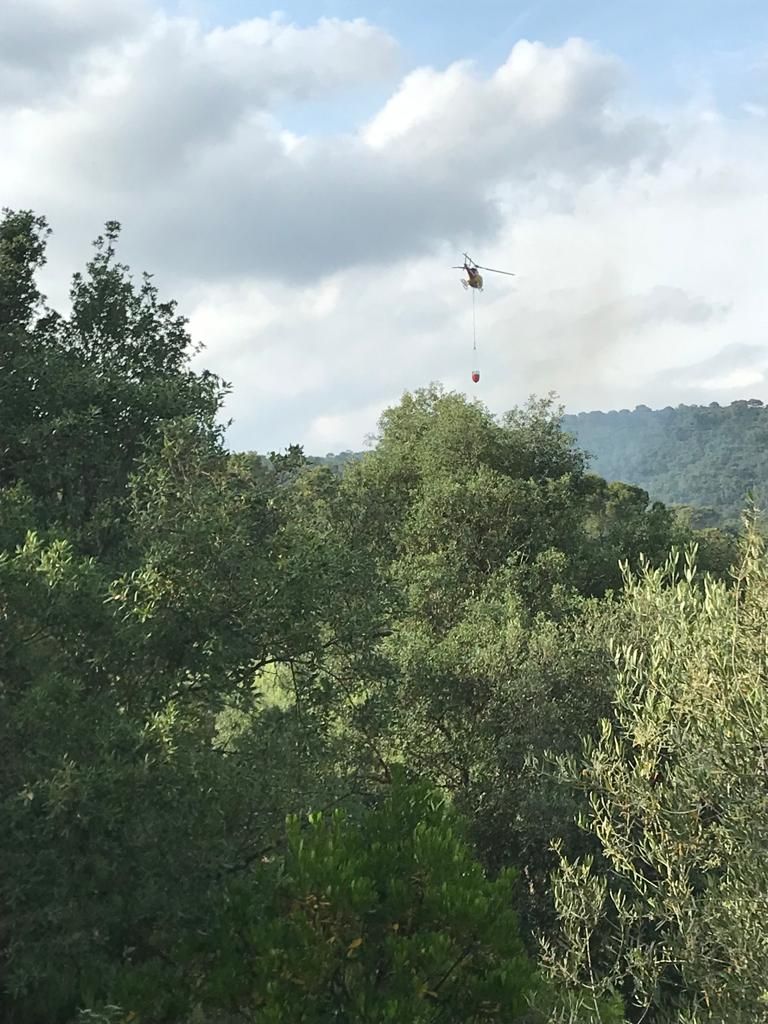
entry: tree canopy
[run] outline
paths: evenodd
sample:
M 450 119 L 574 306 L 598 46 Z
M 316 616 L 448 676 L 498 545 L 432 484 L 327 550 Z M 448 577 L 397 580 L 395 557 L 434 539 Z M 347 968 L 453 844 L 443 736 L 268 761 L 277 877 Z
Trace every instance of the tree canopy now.
M 551 399 L 535 399 L 503 416 L 437 385 L 410 392 L 382 414 L 373 450 L 324 463 L 293 443 L 284 452 L 230 452 L 219 419 L 227 384 L 190 364 L 194 346 L 178 308 L 116 258 L 120 225 L 109 221 L 84 272 L 74 274 L 68 315 L 50 309 L 35 282 L 46 257 L 47 223 L 31 211 L 5 211 L 0 222 L 0 876 L 0 1016 L 11 1024 L 345 1024 L 509 1024 L 768 1020 L 763 907 L 768 899 L 765 775 L 766 556 L 752 520 L 740 537 L 654 500 L 648 489 L 596 476 Z

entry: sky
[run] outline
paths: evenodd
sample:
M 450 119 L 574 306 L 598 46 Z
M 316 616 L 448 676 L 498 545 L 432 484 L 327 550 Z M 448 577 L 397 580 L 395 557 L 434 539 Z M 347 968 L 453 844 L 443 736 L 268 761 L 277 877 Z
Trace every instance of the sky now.
M 498 413 L 553 391 L 568 412 L 768 397 L 768 5 L 762 0 L 529 0 L 421 0 L 417 3 L 287 0 L 282 8 L 233 0 L 0 0 L 0 205 L 44 214 L 53 230 L 41 283 L 53 306 L 65 311 L 71 273 L 83 267 L 107 219 L 122 222 L 119 256 L 137 274 L 150 271 L 164 298 L 176 298 L 202 351 L 193 362 L 218 374 L 232 386 L 223 411 L 230 448 L 266 451 L 299 442 L 310 455 L 364 447 L 385 407 L 432 381 L 479 399 Z M 515 272 L 515 277 L 487 274 L 483 294 L 466 293 L 454 266 L 466 249 L 481 264 Z

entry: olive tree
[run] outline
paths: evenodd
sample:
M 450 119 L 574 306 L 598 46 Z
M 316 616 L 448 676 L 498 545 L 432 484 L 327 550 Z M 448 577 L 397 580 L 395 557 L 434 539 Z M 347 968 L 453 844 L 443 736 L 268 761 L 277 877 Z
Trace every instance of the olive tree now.
M 751 516 L 745 532 L 741 559 L 729 583 L 698 576 L 693 549 L 683 563 L 673 554 L 665 568 L 625 575 L 626 601 L 631 612 L 629 634 L 614 644 L 617 680 L 612 721 L 603 720 L 599 737 L 587 740 L 581 757 L 555 758 L 561 778 L 588 791 L 589 807 L 580 824 L 599 841 L 603 863 L 562 859 L 553 885 L 561 926 L 558 938 L 542 940 L 544 960 L 553 975 L 571 984 L 587 985 L 595 995 L 621 992 L 631 1021 L 748 1024 L 768 1019 L 768 575 L 763 546 Z M 583 998 L 573 996 L 570 1020 L 599 1020 Z

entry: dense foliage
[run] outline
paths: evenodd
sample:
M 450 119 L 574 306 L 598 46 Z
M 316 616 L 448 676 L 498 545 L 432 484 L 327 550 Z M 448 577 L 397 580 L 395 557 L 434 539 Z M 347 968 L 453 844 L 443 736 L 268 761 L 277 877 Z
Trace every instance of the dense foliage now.
M 708 406 L 682 405 L 656 410 L 641 405 L 632 410 L 581 413 L 562 417 L 564 428 L 575 436 L 577 443 L 591 454 L 593 470 L 608 480 L 630 481 L 648 491 L 653 498 L 670 504 L 692 506 L 695 511 L 695 521 L 702 526 L 737 522 L 750 491 L 762 505 L 768 497 L 768 410 L 759 399 L 735 400 L 727 407 L 714 402 Z
M 597 477 L 549 401 L 535 401 L 502 417 L 436 386 L 417 391 L 384 413 L 373 450 L 329 465 L 305 457 L 299 445 L 265 455 L 228 453 L 217 420 L 226 385 L 211 374 L 193 372 L 187 324 L 145 276 L 138 285 L 115 257 L 120 225 L 109 222 L 84 273 L 74 275 L 69 315 L 50 311 L 34 283 L 45 258 L 46 222 L 28 211 L 6 211 L 0 224 L 0 809 L 0 1017 L 12 1024 L 241 1024 L 386 1024 L 457 1024 L 640 1020 L 763 1020 L 765 952 L 757 909 L 766 898 L 764 634 L 766 564 L 752 528 L 734 581 L 735 538 L 714 528 L 699 530 L 638 487 Z M 670 552 L 696 543 L 703 575 L 674 576 Z
M 748 494 L 762 506 L 768 497 L 768 410 L 759 399 L 735 400 L 727 407 L 714 402 L 708 406 L 682 405 L 655 410 L 641 405 L 632 410 L 595 411 L 561 416 L 562 427 L 588 455 L 590 469 L 608 481 L 621 481 L 647 491 L 651 498 L 675 506 L 693 525 L 701 528 L 721 526 L 737 527 Z M 307 460 L 340 471 L 365 456 L 364 452 L 347 451 Z
M 545 940 L 546 951 L 566 978 L 580 973 L 591 991 L 623 991 L 631 1021 L 652 1020 L 697 1024 L 726 1021 L 736 1024 L 768 1020 L 768 774 L 768 668 L 765 627 L 768 620 L 768 568 L 760 535 L 749 529 L 734 586 L 698 578 L 694 562 L 682 567 L 674 556 L 665 567 L 627 576 L 625 596 L 632 613 L 632 629 L 613 650 L 618 674 L 613 722 L 604 721 L 599 737 L 586 743 L 582 757 L 558 759 L 563 777 L 589 794 L 589 806 L 581 824 L 599 838 L 611 872 L 593 872 L 588 858 L 578 864 L 563 856 L 556 885 L 566 956 L 559 956 Z M 589 950 L 592 933 L 607 916 L 614 924 L 600 951 L 609 960 L 597 966 Z

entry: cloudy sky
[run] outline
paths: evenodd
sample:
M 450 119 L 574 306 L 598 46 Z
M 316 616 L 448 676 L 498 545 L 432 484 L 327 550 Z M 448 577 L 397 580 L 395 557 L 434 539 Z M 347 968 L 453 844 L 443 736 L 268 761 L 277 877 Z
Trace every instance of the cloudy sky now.
M 246 0 L 0 0 L 0 205 L 43 212 L 54 230 L 43 285 L 53 304 L 65 307 L 69 275 L 88 258 L 90 244 L 108 218 L 123 223 L 120 255 L 135 271 L 150 270 L 164 297 L 177 298 L 204 350 L 196 360 L 231 381 L 229 445 L 266 450 L 299 441 L 311 453 L 361 448 L 383 409 L 406 391 L 437 381 L 480 398 L 498 412 L 554 390 L 569 411 L 760 397 L 768 401 L 768 4 L 761 0 L 475 0 L 286 2 L 282 11 Z M 465 248 L 481 263 L 517 272 L 514 278 L 489 275 L 476 306 L 477 356 L 472 353 L 472 300 L 451 268 Z

